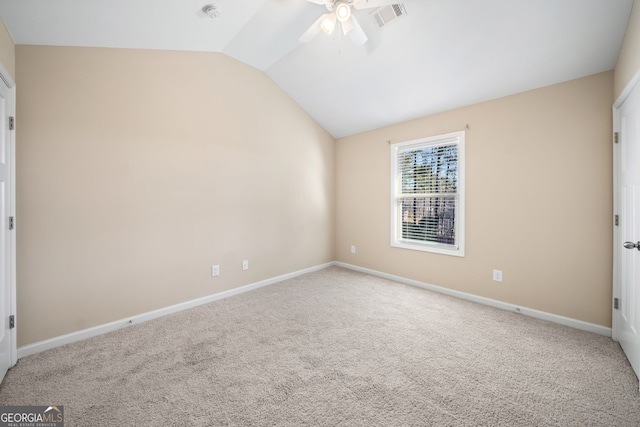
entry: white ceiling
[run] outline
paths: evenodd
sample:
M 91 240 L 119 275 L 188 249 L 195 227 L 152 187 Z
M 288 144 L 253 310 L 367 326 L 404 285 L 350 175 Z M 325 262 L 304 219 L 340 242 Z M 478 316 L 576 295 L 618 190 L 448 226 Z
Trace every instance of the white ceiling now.
M 419 117 L 613 69 L 623 39 L 633 0 L 397 0 L 406 7 L 406 16 L 380 29 L 375 26 L 368 10 L 357 11 L 356 15 L 370 40 L 364 46 L 354 47 L 348 38 L 321 33 L 309 44 L 300 44 L 297 39 L 326 9 L 322 6 L 302 0 L 31 0 L 0 0 L 0 15 L 17 44 L 111 47 L 222 52 L 263 71 L 336 138 Z M 213 20 L 204 16 L 200 10 L 207 3 L 217 4 L 222 16 Z

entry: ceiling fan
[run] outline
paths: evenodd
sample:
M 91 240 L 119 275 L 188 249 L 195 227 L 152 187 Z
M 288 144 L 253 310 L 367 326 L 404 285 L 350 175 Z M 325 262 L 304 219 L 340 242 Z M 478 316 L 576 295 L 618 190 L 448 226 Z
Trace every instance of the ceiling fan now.
M 306 0 L 312 3 L 324 5 L 328 11 L 317 20 L 311 26 L 298 40 L 304 43 L 311 41 L 321 30 L 331 36 L 336 26 L 337 22 L 339 22 L 344 35 L 348 35 L 356 46 L 360 46 L 367 42 L 368 38 L 354 15 L 352 9 L 360 9 L 375 8 L 395 3 L 399 0 Z

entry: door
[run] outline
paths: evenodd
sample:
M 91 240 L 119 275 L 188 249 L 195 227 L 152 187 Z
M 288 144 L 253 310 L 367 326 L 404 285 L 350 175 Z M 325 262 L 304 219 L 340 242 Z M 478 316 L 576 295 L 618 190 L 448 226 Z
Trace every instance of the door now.
M 13 234 L 13 224 L 11 219 L 14 215 L 13 204 L 14 187 L 13 183 L 14 145 L 12 119 L 14 108 L 14 95 L 13 84 L 3 67 L 0 67 L 0 238 L 1 242 L 0 249 L 0 381 L 16 360 L 15 337 L 15 330 L 10 319 L 15 306 L 14 285 L 15 270 L 14 255 L 15 243 Z
M 616 149 L 616 161 L 617 177 L 616 181 L 618 224 L 618 232 L 614 240 L 616 247 L 616 254 L 617 283 L 615 287 L 613 319 L 614 329 L 614 338 L 618 340 L 636 374 L 640 377 L 640 85 L 636 85 L 634 89 L 617 110 L 618 143 Z

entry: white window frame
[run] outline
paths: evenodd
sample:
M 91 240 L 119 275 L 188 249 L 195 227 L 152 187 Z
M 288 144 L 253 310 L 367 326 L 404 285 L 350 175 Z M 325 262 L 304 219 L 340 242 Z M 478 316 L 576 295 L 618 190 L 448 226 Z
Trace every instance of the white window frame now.
M 465 132 L 461 131 L 403 142 L 391 145 L 391 246 L 406 249 L 463 257 L 465 253 Z M 455 245 L 446 244 L 402 239 L 402 210 L 399 204 L 400 180 L 398 168 L 398 153 L 413 149 L 443 145 L 450 145 L 454 143 L 458 145 L 458 169 L 457 200 L 455 224 Z

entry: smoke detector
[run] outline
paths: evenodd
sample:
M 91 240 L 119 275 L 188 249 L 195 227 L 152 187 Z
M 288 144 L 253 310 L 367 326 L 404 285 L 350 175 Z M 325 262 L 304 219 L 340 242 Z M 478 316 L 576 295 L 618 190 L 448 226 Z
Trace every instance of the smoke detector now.
M 213 4 L 209 4 L 204 6 L 203 6 L 201 10 L 208 17 L 214 19 L 220 16 L 221 13 L 217 6 Z

